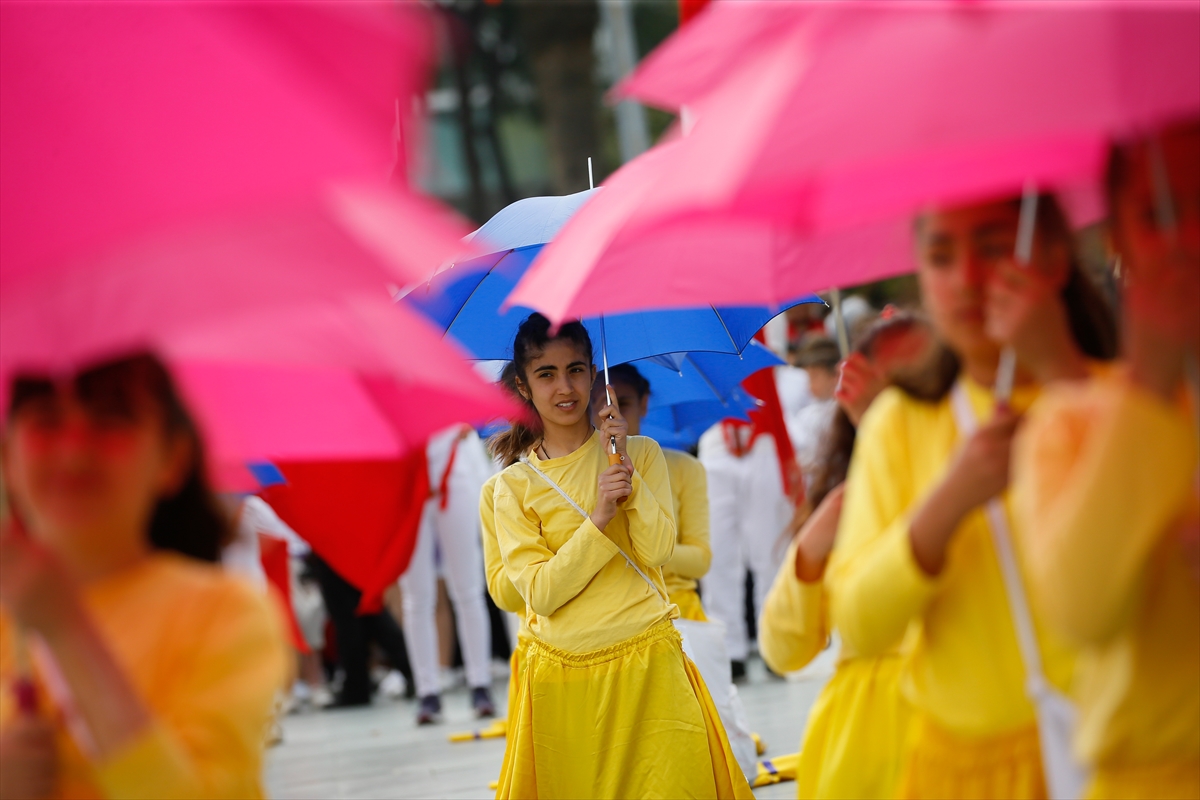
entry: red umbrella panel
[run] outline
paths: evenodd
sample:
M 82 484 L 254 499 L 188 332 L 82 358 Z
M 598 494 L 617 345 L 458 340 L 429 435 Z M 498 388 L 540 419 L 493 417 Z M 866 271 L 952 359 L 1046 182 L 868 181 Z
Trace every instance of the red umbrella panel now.
M 406 458 L 345 461 L 301 461 L 276 463 L 288 483 L 264 488 L 261 495 L 283 519 L 342 577 L 363 592 L 359 613 L 372 613 L 382 608 L 382 594 L 407 568 L 415 546 L 420 519 L 430 492 L 424 448 L 419 448 Z

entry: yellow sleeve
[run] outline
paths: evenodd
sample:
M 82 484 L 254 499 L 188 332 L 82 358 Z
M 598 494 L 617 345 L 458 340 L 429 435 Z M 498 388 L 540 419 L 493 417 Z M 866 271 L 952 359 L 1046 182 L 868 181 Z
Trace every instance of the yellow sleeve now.
M 709 508 L 707 493 L 707 478 L 704 466 L 696 459 L 685 454 L 675 457 L 675 474 L 671 476 L 672 489 L 678 499 L 677 518 L 678 534 L 674 553 L 664 568 L 684 578 L 697 579 L 704 577 L 710 569 L 712 555 L 710 543 Z
M 105 796 L 125 798 L 253 798 L 261 796 L 262 757 L 266 728 L 277 692 L 283 689 L 287 672 L 287 653 L 280 619 L 264 597 L 255 595 L 250 588 L 225 583 L 214 597 L 196 605 L 204 616 L 180 621 L 178 640 L 189 646 L 179 654 L 177 680 L 163 690 L 163 695 L 150 699 L 155 721 L 147 732 L 95 768 L 97 781 Z
M 830 635 L 826 595 L 821 580 L 810 583 L 799 580 L 795 573 L 797 541 L 793 541 L 789 548 L 766 598 L 759 622 L 758 644 L 764 660 L 772 670 L 780 674 L 801 669 L 826 647 Z
M 659 445 L 651 439 L 640 437 L 642 445 L 632 478 L 632 492 L 621 506 L 627 518 L 633 558 L 646 566 L 659 567 L 667 563 L 673 554 L 676 542 L 676 530 L 672 492 L 665 459 Z
M 480 500 L 481 536 L 488 593 L 501 610 L 523 615 L 527 607 L 524 600 L 506 573 L 497 538 L 494 508 L 494 491 L 498 475 L 489 479 L 482 488 Z
M 581 592 L 598 572 L 618 553 L 618 546 L 593 524 L 587 517 L 557 552 L 551 551 L 541 533 L 540 522 L 523 507 L 506 477 L 501 473 L 494 494 L 496 530 L 498 544 L 508 577 L 530 608 L 539 616 L 549 616 Z M 547 486 L 545 491 L 555 491 Z
M 865 657 L 883 654 L 901 642 L 911 621 L 920 614 L 936 592 L 937 581 L 924 573 L 913 557 L 909 536 L 914 491 L 906 458 L 909 438 L 900 391 L 891 388 L 879 396 L 862 420 L 850 465 L 836 543 L 825 575 L 833 623 L 851 650 Z
M 1184 414 L 1118 378 L 1098 379 L 1086 387 L 1062 388 L 1043 397 L 1026 418 L 1015 448 L 1013 497 L 1021 552 L 1036 602 L 1052 623 L 1071 640 L 1081 644 L 1102 644 L 1118 632 L 1134 610 L 1137 588 L 1148 556 L 1183 508 L 1196 467 L 1195 433 Z

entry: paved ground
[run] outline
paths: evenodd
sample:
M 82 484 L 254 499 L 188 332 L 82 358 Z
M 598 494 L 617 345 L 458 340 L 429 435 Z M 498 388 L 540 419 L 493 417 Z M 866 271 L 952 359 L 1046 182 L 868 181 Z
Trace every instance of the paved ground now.
M 269 751 L 267 781 L 270 795 L 281 800 L 328 798 L 355 800 L 370 798 L 491 798 L 488 783 L 498 776 L 504 748 L 503 739 L 451 744 L 446 737 L 451 732 L 476 728 L 464 689 L 444 696 L 444 723 L 419 729 L 414 723 L 415 703 L 379 701 L 371 708 L 310 713 L 285 718 L 283 743 Z M 796 751 L 809 708 L 830 672 L 831 653 L 827 652 L 798 679 L 784 680 L 768 677 L 760 661 L 750 661 L 750 681 L 739 688 L 750 724 L 769 746 L 767 757 Z M 795 784 L 790 782 L 757 790 L 758 798 L 795 798 Z M 504 700 L 504 683 L 498 681 L 494 689 L 499 702 Z

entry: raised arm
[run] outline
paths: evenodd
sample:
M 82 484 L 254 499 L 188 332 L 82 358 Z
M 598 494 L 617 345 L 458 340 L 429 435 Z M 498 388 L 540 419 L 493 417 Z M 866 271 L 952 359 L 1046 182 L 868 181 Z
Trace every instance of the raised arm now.
M 795 568 L 798 538 L 790 546 L 765 601 L 759 622 L 759 645 L 764 661 L 776 672 L 780 674 L 802 669 L 827 645 L 830 633 L 826 595 L 821 581 L 807 582 L 798 579 Z
M 909 500 L 913 493 L 909 468 L 904 457 L 909 445 L 899 391 L 891 388 L 881 395 L 863 418 L 848 475 L 836 543 L 825 575 L 834 625 L 854 652 L 867 656 L 883 654 L 901 641 L 912 619 L 919 615 L 936 592 L 937 581 L 922 570 L 914 558 L 909 532 L 912 511 Z

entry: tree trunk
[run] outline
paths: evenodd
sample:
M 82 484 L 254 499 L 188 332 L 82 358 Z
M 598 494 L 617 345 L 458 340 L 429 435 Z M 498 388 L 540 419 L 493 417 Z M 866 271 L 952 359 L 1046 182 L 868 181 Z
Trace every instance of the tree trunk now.
M 598 17 L 596 2 L 588 0 L 576 2 L 526 2 L 519 5 L 521 32 L 526 44 L 535 83 L 540 97 L 548 147 L 551 179 L 555 191 L 561 195 L 588 189 L 588 157 L 599 160 L 600 148 L 594 66 L 593 37 Z

